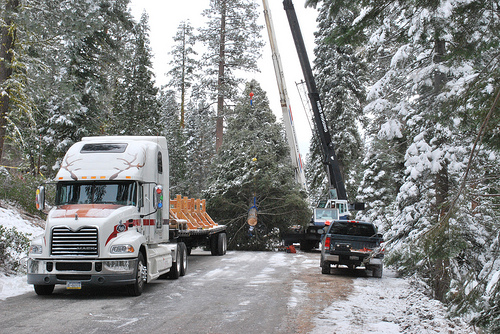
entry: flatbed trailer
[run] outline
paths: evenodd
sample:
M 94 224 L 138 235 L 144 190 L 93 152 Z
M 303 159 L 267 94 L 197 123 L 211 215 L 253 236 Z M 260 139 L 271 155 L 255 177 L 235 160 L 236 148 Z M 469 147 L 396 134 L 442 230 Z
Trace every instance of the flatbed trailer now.
M 192 249 L 198 247 L 205 247 L 211 251 L 212 255 L 222 255 L 226 254 L 227 247 L 226 226 L 215 223 L 205 210 L 206 201 L 203 199 L 194 199 L 177 195 L 175 199 L 170 200 L 170 229 L 172 237 L 185 244 L 187 248 L 187 253 L 190 254 Z

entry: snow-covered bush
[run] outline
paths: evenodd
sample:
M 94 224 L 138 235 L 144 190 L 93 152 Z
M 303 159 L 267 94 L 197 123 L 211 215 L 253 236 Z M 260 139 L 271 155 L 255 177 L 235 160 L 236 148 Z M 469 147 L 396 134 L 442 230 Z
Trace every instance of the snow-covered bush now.
M 0 271 L 7 273 L 15 273 L 22 270 L 22 259 L 27 256 L 30 243 L 30 239 L 24 234 L 18 231 L 15 227 L 10 228 L 6 228 L 0 224 Z

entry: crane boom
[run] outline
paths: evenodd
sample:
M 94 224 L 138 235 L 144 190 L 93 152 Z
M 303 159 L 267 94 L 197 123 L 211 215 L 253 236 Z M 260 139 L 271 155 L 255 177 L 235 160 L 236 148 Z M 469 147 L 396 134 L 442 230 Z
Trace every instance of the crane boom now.
M 295 176 L 296 180 L 305 191 L 306 189 L 306 183 L 302 160 L 299 149 L 298 150 L 297 138 L 293 121 L 293 117 L 286 86 L 280 55 L 278 49 L 269 7 L 267 0 L 263 0 L 264 13 L 272 54 L 273 63 L 280 96 L 280 101 L 287 140 L 290 150 L 292 164 L 295 170 Z
M 340 169 L 338 160 L 335 153 L 335 146 L 332 141 L 318 91 L 316 87 L 315 81 L 308 57 L 304 42 L 294 7 L 291 0 L 284 0 L 283 3 L 287 16 L 303 73 L 308 91 L 309 100 L 310 100 L 315 122 L 315 127 L 320 139 L 324 158 L 323 162 L 326 167 L 330 189 L 334 189 L 333 196 L 341 200 L 347 200 L 347 196 L 345 187 Z

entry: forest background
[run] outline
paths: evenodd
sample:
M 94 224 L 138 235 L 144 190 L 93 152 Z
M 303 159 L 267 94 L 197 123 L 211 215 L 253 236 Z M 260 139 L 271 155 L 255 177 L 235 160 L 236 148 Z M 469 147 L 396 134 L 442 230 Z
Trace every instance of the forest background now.
M 0 119 L 1 197 L 34 211 L 29 194 L 37 184 L 53 177 L 68 146 L 87 135 L 161 135 L 168 138 L 170 154 L 171 193 L 207 198 L 211 215 L 219 222 L 228 226 L 230 249 L 272 249 L 279 240 L 279 232 L 294 224 L 302 224 L 310 220 L 310 204 L 325 194 L 325 175 L 317 142 L 313 136 L 307 161 L 308 195 L 295 184 L 282 124 L 277 123 L 265 94 L 257 81 L 246 81 L 245 72 L 258 70 L 257 62 L 264 44 L 256 18 L 261 12 L 257 2 L 248 0 L 215 0 L 201 13 L 206 23 L 198 28 L 184 21 L 175 33 L 168 85 L 157 88 L 152 70 L 148 18 L 145 13 L 137 23 L 129 12 L 129 0 L 62 1 L 44 0 L 0 0 Z M 305 4 L 318 10 L 314 71 L 350 198 L 366 202 L 369 208 L 356 217 L 375 222 L 386 238 L 386 264 L 394 266 L 402 275 L 418 275 L 428 284 L 429 293 L 487 332 L 500 332 L 499 208 L 500 200 L 500 69 L 500 10 L 498 1 L 482 0 L 411 1 L 367 0 L 357 2 L 308 0 Z M 16 271 L 16 264 L 8 255 L 9 243 L 16 243 L 16 230 L 0 229 L 2 266 Z M 250 234 L 245 218 L 254 201 L 259 208 L 259 225 Z M 249 91 L 260 97 L 250 105 Z

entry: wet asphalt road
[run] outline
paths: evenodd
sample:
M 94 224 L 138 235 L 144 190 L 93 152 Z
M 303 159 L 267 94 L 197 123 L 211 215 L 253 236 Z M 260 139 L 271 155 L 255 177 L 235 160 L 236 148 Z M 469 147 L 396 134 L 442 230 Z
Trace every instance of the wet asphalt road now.
M 194 250 L 189 260 L 187 275 L 176 280 L 160 279 L 147 284 L 142 295 L 138 297 L 129 297 L 125 288 L 85 288 L 79 291 L 68 290 L 58 285 L 51 296 L 38 296 L 33 292 L 0 301 L 0 333 L 214 333 L 307 333 L 313 329 L 311 320 L 335 300 L 345 298 L 352 287 L 352 275 L 322 275 L 319 266 L 319 253 L 305 253 L 289 254 L 282 252 L 228 252 L 224 257 L 214 256 L 201 250 Z

